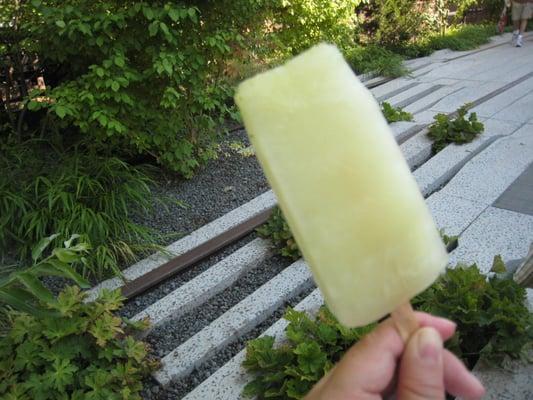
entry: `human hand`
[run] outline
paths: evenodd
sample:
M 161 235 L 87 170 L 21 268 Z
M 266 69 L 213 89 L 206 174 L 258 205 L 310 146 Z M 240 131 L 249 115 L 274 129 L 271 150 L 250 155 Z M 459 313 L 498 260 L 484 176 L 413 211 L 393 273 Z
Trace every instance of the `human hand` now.
M 455 396 L 459 396 L 469 399 L 480 399 L 485 391 L 478 379 L 472 375 L 458 358 L 443 347 L 443 341 L 452 337 L 457 326 L 452 321 L 432 316 L 426 313 L 416 312 L 416 316 L 421 328 L 414 333 L 405 345 L 390 318 L 381 323 L 377 328 L 352 347 L 335 367 L 318 382 L 304 400 L 368 400 L 381 399 L 385 394 L 395 392 L 398 400 L 445 400 L 445 391 Z M 398 368 L 397 383 L 395 381 L 395 373 Z

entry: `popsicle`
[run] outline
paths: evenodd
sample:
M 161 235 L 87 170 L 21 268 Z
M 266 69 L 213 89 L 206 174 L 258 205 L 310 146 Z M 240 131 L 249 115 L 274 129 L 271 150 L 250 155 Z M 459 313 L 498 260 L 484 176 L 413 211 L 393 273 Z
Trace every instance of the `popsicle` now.
M 296 240 L 330 309 L 343 324 L 350 327 L 361 326 L 377 320 L 401 306 L 409 303 L 409 299 L 425 289 L 436 279 L 447 263 L 447 253 L 429 211 L 377 102 L 352 71 L 336 47 L 321 43 L 280 66 L 240 83 L 235 98 L 254 149 Z

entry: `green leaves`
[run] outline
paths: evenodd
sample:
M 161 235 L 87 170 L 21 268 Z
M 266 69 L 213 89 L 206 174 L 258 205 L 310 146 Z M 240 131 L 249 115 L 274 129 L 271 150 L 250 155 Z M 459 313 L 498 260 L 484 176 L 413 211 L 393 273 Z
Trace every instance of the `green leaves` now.
M 478 135 L 484 131 L 484 125 L 478 121 L 476 113 L 472 113 L 466 118 L 470 104 L 465 104 L 456 111 L 457 116 L 451 120 L 446 114 L 437 114 L 434 118 L 436 122 L 431 125 L 428 133 L 428 137 L 433 140 L 433 144 L 432 149 L 435 154 L 440 151 L 450 143 L 461 144 L 468 143 L 475 139 Z
M 6 336 L 0 337 L 0 398 L 48 400 L 65 399 L 140 399 L 139 393 L 142 389 L 142 381 L 153 371 L 157 364 L 147 353 L 147 346 L 133 337 L 134 329 L 112 314 L 111 309 L 116 309 L 116 300 L 120 298 L 120 294 L 108 292 L 105 297 L 100 297 L 93 303 L 84 303 L 84 295 L 77 287 L 68 287 L 58 295 L 57 303 L 64 312 L 62 318 L 38 317 L 22 313 L 12 313 L 13 324 Z M 96 331 L 100 332 L 97 337 L 92 334 Z
M 414 116 L 410 113 L 405 111 L 400 107 L 393 107 L 390 103 L 386 102 L 381 102 L 381 110 L 384 116 L 388 123 L 391 123 L 401 121 L 412 121 Z
M 428 289 L 412 301 L 418 309 L 451 319 L 458 323 L 457 333 L 445 346 L 470 363 L 470 368 L 480 355 L 491 362 L 499 362 L 505 357 L 523 357 L 533 340 L 533 316 L 525 305 L 525 290 L 511 280 L 496 276 L 488 279 L 473 265 L 448 270 Z M 324 305 L 313 320 L 304 313 L 288 308 L 284 317 L 289 323 L 286 329 L 287 343 L 277 346 L 273 337 L 261 337 L 248 342 L 243 367 L 255 377 L 244 389 L 244 395 L 251 397 L 279 399 L 302 399 L 316 382 L 340 359 L 347 349 L 375 328 L 375 324 L 355 329 L 349 329 L 341 325 Z
M 276 206 L 273 210 L 271 215 L 268 221 L 256 230 L 259 236 L 271 240 L 277 253 L 292 260 L 296 260 L 301 257 L 301 253 L 285 219 L 280 209 Z
M 132 213 L 146 214 L 153 208 L 154 200 L 150 187 L 153 183 L 149 176 L 147 167 L 133 167 L 114 157 L 99 156 L 93 153 L 57 153 L 54 147 L 36 141 L 14 145 L 0 161 L 0 169 L 13 171 L 13 174 L 0 174 L 0 198 L 7 200 L 0 200 L 0 247 L 14 249 L 22 260 L 30 256 L 35 262 L 54 245 L 53 258 L 39 263 L 39 269 L 42 273 L 65 277 L 84 287 L 88 284 L 82 277 L 91 275 L 99 278 L 117 273 L 119 265 L 134 262 L 137 252 L 158 248 L 155 244 L 157 236 L 152 230 L 133 223 L 131 219 Z M 100 112 L 93 115 L 96 120 L 103 122 L 115 132 L 127 129 L 114 119 Z M 42 160 L 42 152 L 49 152 L 54 155 Z M 24 165 L 19 164 L 17 153 L 24 156 Z M 70 237 L 74 231 L 82 236 Z

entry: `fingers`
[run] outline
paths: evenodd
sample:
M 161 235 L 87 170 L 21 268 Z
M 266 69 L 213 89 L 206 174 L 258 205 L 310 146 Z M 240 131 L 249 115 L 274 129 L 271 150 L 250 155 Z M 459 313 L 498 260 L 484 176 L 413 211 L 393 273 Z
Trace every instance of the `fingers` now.
M 443 340 L 445 341 L 452 337 L 455 332 L 457 325 L 452 321 L 448 319 L 434 316 L 423 312 L 415 312 L 416 317 L 421 327 L 432 327 L 436 329 L 440 334 Z
M 471 400 L 472 399 L 481 399 L 485 392 L 485 389 L 477 378 L 473 375 L 470 372 L 456 356 L 447 350 L 445 350 L 443 355 L 444 367 L 444 381 L 446 389 L 452 395 Z
M 409 340 L 401 361 L 398 383 L 397 395 L 399 400 L 444 400 L 445 394 L 443 374 L 444 369 L 443 362 L 443 341 L 441 335 L 435 328 L 429 327 L 423 327 L 414 333 Z

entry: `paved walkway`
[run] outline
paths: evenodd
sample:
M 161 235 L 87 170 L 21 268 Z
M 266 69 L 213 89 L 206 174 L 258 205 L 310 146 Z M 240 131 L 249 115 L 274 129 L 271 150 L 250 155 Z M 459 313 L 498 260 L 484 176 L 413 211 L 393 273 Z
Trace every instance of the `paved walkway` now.
M 533 35 L 526 35 L 523 48 L 515 48 L 510 45 L 510 34 L 494 38 L 491 43 L 473 51 L 459 52 L 443 50 L 421 59 L 411 60 L 406 63 L 412 71 L 410 76 L 393 80 L 371 90 L 377 99 L 401 106 L 414 115 L 414 121 L 392 124 L 394 133 L 422 191 L 439 227 L 445 229 L 446 233 L 460 236 L 458 248 L 452 253 L 451 262 L 477 263 L 481 270 L 489 273 L 494 254 L 501 254 L 505 261 L 520 259 L 526 255 L 533 238 Z M 451 113 L 467 102 L 475 104 L 473 109 L 485 124 L 485 132 L 473 142 L 462 146 L 450 145 L 435 156 L 431 156 L 431 143 L 426 136 L 427 128 L 436 113 Z M 486 366 L 480 366 L 475 370 L 488 387 L 490 399 L 533 399 L 532 367 L 516 363 L 514 373 L 504 373 Z M 188 395 L 185 399 L 238 399 L 243 386 L 250 378 L 240 367 L 245 354 L 241 352 Z M 320 291 L 316 290 L 296 307 L 313 313 L 322 302 Z M 285 322 L 280 320 L 266 332 L 283 341 Z M 533 294 L 529 290 L 530 304 L 533 304 Z

